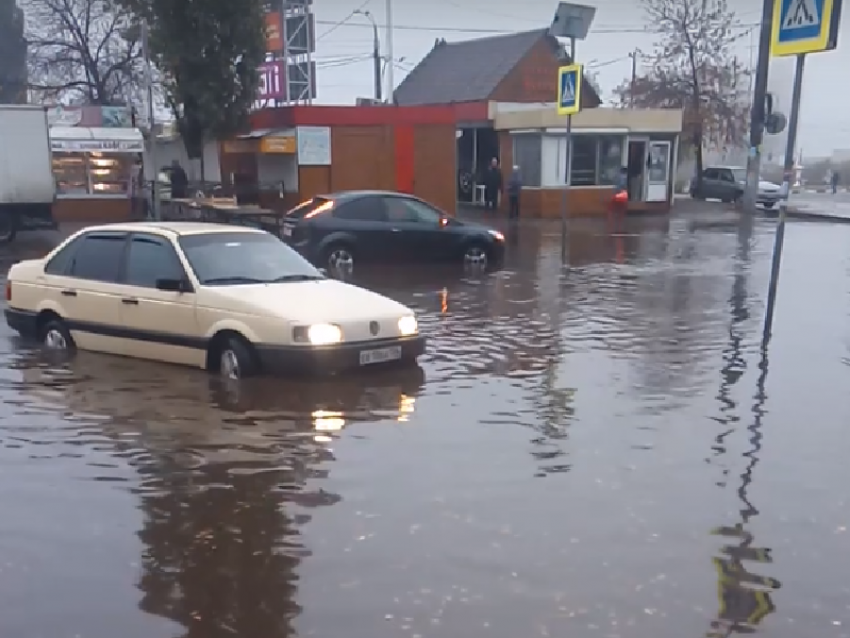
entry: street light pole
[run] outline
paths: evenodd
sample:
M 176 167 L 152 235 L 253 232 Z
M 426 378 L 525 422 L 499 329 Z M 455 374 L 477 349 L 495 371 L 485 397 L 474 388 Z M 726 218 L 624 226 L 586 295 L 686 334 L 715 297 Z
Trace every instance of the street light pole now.
M 390 104 L 394 104 L 394 64 L 395 60 L 394 55 L 393 32 L 394 27 L 393 23 L 392 4 L 393 0 L 386 0 L 385 8 L 386 20 L 386 33 L 387 69 L 387 99 Z
M 353 13 L 362 15 L 368 19 L 372 25 L 373 29 L 373 52 L 374 96 L 376 101 L 382 102 L 382 59 L 380 49 L 380 42 L 377 22 L 371 12 L 367 10 L 358 10 Z

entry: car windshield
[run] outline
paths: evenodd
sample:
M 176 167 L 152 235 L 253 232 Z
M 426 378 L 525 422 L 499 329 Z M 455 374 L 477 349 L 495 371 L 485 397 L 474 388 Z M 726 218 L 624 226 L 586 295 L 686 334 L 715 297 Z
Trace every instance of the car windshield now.
M 735 181 L 740 182 L 746 182 L 747 178 L 746 169 L 742 168 L 736 168 L 732 169 L 731 168 Z
M 200 284 L 210 286 L 277 283 L 325 279 L 320 272 L 291 248 L 275 237 L 267 233 L 233 232 L 218 232 L 184 236 L 179 239 L 179 243 Z

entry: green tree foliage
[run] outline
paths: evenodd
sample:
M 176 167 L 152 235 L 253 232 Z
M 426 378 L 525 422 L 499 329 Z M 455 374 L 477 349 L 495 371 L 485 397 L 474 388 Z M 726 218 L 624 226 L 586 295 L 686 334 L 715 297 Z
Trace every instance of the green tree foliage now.
M 729 147 L 742 143 L 748 130 L 749 105 L 746 94 L 749 72 L 738 64 L 733 51 L 735 42 L 746 32 L 738 29 L 739 22 L 725 0 L 642 0 L 649 28 L 657 37 L 655 51 L 646 57 L 646 71 L 632 80 L 628 79 L 615 90 L 615 98 L 621 105 L 639 108 L 675 108 L 684 110 L 684 138 L 689 141 L 695 155 L 697 178 L 701 175 L 703 166 L 702 151 L 704 146 Z
M 165 97 L 173 111 L 189 157 L 201 159 L 204 141 L 214 136 L 229 137 L 246 124 L 249 110 L 256 99 L 259 82 L 258 68 L 264 59 L 265 51 L 264 9 L 262 0 L 124 0 L 128 7 L 149 24 L 151 53 L 161 75 Z
M 19 0 L 25 15 L 25 34 L 28 46 L 28 58 L 29 88 L 38 101 L 109 106 L 134 105 L 141 102 L 140 88 L 143 69 L 139 32 L 133 16 L 113 0 Z
M 27 49 L 24 33 L 24 24 L 23 13 L 17 6 L 15 0 L 0 0 L 0 103 L 17 103 L 26 101 L 27 71 L 26 67 Z

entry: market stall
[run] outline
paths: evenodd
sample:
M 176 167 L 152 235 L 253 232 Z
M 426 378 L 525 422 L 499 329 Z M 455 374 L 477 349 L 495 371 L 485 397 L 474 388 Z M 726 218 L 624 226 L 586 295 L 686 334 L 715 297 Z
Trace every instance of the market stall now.
M 57 202 L 53 216 L 59 221 L 120 221 L 130 216 L 130 186 L 134 165 L 141 160 L 144 149 L 144 140 L 140 130 L 133 128 L 95 128 L 76 126 L 71 127 L 53 126 L 50 131 L 53 167 L 57 188 Z

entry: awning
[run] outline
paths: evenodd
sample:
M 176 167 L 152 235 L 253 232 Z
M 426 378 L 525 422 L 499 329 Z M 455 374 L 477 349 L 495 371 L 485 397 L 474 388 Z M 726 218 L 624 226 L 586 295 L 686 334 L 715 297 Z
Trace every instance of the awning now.
M 52 127 L 49 132 L 52 152 L 100 152 L 123 153 L 142 153 L 144 149 L 144 139 L 142 133 L 137 129 L 131 128 Z
M 264 154 L 295 154 L 297 150 L 296 134 L 295 129 L 290 128 L 286 129 L 262 129 L 253 131 L 247 134 L 237 136 L 236 143 L 230 142 L 225 142 L 225 152 L 238 153 L 250 152 L 248 153 L 258 152 Z M 255 142 L 259 139 L 259 146 L 254 146 L 246 143 Z

